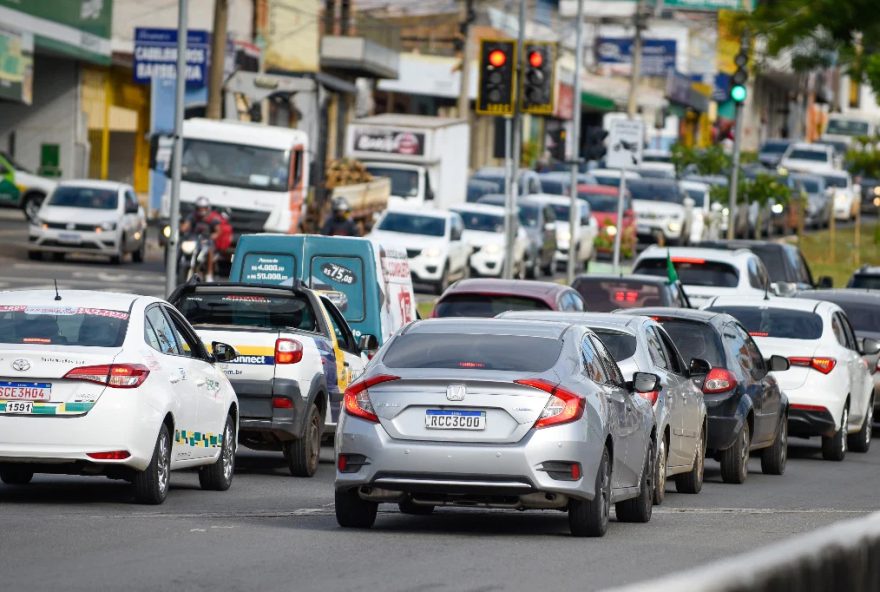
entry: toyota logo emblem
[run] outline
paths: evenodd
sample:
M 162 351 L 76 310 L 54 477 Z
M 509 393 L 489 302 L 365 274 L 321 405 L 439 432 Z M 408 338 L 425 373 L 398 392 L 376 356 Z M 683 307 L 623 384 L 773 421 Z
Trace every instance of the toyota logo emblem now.
M 31 365 L 29 361 L 25 359 L 17 359 L 12 362 L 12 368 L 17 371 L 26 371 L 30 369 Z

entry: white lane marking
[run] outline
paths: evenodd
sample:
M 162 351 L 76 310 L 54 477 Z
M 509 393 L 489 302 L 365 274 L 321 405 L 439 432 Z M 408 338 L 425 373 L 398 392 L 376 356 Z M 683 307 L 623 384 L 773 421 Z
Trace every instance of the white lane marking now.
M 773 508 L 681 508 L 662 507 L 653 509 L 654 513 L 667 514 L 755 514 L 864 514 L 873 512 L 874 510 L 851 509 L 853 510 L 830 508 L 781 508 L 777 509 Z

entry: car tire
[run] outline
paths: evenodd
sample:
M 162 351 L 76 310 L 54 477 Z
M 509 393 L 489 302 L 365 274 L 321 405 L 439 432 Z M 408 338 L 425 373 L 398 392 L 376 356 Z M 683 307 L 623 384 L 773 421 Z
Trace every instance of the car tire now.
M 124 251 L 120 251 L 120 253 L 110 256 L 109 260 L 110 264 L 114 265 L 118 265 L 121 264 L 124 255 Z
M 34 261 L 41 261 L 43 260 L 43 256 L 42 252 L 38 251 L 36 251 L 30 250 L 32 251 L 28 251 L 28 259 Z
M 145 259 L 147 242 L 146 234 L 145 232 L 140 245 L 137 250 L 132 252 L 132 261 L 136 263 L 143 263 Z
M 822 455 L 825 460 L 836 461 L 843 461 L 846 455 L 848 440 L 847 432 L 848 410 L 845 406 L 842 415 L 841 428 L 835 432 L 832 436 L 822 436 Z
M 695 451 L 695 457 L 692 469 L 688 472 L 683 474 L 677 475 L 675 479 L 677 492 L 689 494 L 697 494 L 701 491 L 704 480 L 705 452 L 706 446 L 706 432 L 705 427 L 701 429 L 700 439 L 697 443 Z
M 546 266 L 542 266 L 540 271 L 543 275 L 548 276 L 553 276 L 555 264 L 551 256 L 550 262 Z
M 442 274 L 440 278 L 436 283 L 434 287 L 434 290 L 437 295 L 441 295 L 448 289 L 449 285 L 449 266 L 447 262 L 444 266 Z
M 784 474 L 787 458 L 788 432 L 788 420 L 787 416 L 783 416 L 780 427 L 774 440 L 772 445 L 762 451 L 761 462 L 761 466 L 763 474 L 780 475 Z
M 526 273 L 527 278 L 534 280 L 538 279 L 540 275 L 540 266 L 537 254 L 532 258 L 531 263 Z
M 627 522 L 646 523 L 650 521 L 652 514 L 654 490 L 654 462 L 656 450 L 656 444 L 651 441 L 645 460 L 640 484 L 639 493 L 636 497 L 615 504 L 615 510 L 618 521 Z
M 18 465 L 8 465 L 0 469 L 0 481 L 7 485 L 26 485 L 30 483 L 34 475 L 34 471 L 26 466 Z
M 135 498 L 138 503 L 153 505 L 158 505 L 165 501 L 170 485 L 170 468 L 171 442 L 168 427 L 163 423 L 158 434 L 151 461 L 144 471 L 136 472 L 133 481 L 135 492 Z
M 405 499 L 399 503 L 398 506 L 401 513 L 412 515 L 429 515 L 434 512 L 435 506 L 431 505 L 422 505 L 414 503 L 411 499 Z
M 211 465 L 200 467 L 198 474 L 200 486 L 204 490 L 225 491 L 229 489 L 233 479 L 236 449 L 235 422 L 232 415 L 228 415 L 225 422 L 220 455 L 217 461 Z
M 571 534 L 576 537 L 602 537 L 606 533 L 609 521 L 611 498 L 611 479 L 610 456 L 607 448 L 604 448 L 602 457 L 597 472 L 595 486 L 596 495 L 593 500 L 581 500 L 573 499 L 569 500 L 568 515 Z
M 305 429 L 302 438 L 285 443 L 285 455 L 290 473 L 297 477 L 312 477 L 316 473 L 319 463 L 321 440 L 321 434 L 323 425 L 321 416 L 317 406 L 312 404 L 310 408 Z
M 722 480 L 726 483 L 741 484 L 746 480 L 748 473 L 748 466 L 750 442 L 750 431 L 748 421 L 744 422 L 742 430 L 735 440 L 734 444 L 721 452 L 721 468 Z
M 653 502 L 656 505 L 661 505 L 665 498 L 666 476 L 668 456 L 668 449 L 665 437 L 660 439 L 657 449 L 657 458 L 655 462 L 655 466 Z
M 859 431 L 855 434 L 849 435 L 848 440 L 848 445 L 849 449 L 855 452 L 864 453 L 868 452 L 870 448 L 872 437 L 872 431 L 874 404 L 873 396 L 868 405 L 863 423 Z
M 335 511 L 337 522 L 341 527 L 350 528 L 368 529 L 372 527 L 376 519 L 378 507 L 378 503 L 361 499 L 356 488 L 341 490 L 335 490 Z

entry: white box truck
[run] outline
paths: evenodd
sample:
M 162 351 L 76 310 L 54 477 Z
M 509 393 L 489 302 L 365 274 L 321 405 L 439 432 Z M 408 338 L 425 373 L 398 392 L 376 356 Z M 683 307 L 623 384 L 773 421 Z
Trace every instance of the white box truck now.
M 373 176 L 390 178 L 391 184 L 391 196 L 389 206 L 405 205 L 409 207 L 425 206 L 443 208 L 465 202 L 470 142 L 468 124 L 462 119 L 400 114 L 385 114 L 354 120 L 347 128 L 346 156 L 361 160 Z

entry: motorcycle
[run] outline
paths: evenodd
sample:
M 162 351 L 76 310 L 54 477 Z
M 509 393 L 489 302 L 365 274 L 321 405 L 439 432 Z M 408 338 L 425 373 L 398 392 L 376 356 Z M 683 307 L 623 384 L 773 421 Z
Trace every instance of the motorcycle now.
M 202 235 L 184 238 L 180 243 L 177 273 L 177 282 L 179 285 L 190 281 L 195 274 L 204 279 L 208 271 L 207 266 L 208 256 L 211 246 L 211 239 Z

